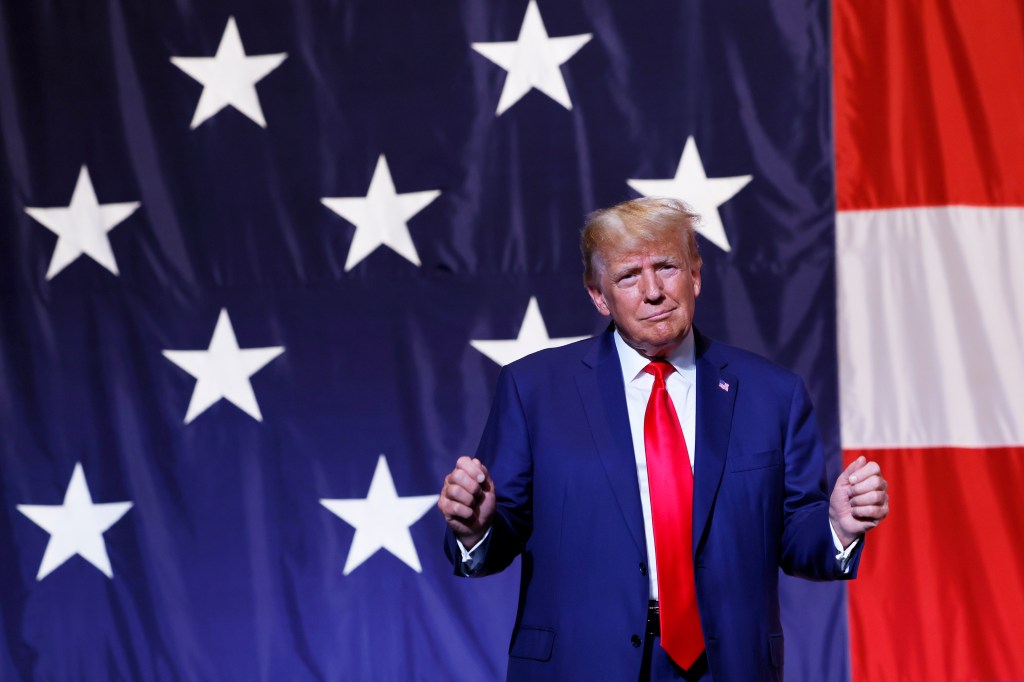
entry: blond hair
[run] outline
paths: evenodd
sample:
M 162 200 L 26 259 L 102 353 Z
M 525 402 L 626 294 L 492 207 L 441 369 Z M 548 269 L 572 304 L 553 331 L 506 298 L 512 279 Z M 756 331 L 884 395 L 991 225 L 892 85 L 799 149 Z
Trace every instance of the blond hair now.
M 622 248 L 636 242 L 654 242 L 673 235 L 680 239 L 685 246 L 689 269 L 699 269 L 703 263 L 697 247 L 695 226 L 701 217 L 682 201 L 665 197 L 644 197 L 625 201 L 613 206 L 595 211 L 588 216 L 581 233 L 580 245 L 583 259 L 585 285 L 597 285 L 595 257 L 611 249 Z

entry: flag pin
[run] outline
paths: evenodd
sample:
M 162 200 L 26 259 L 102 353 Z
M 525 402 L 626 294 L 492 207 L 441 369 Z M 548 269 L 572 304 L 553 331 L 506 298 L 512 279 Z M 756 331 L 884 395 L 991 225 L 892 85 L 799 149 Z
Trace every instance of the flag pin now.
M 723 380 L 720 380 L 718 385 L 720 389 L 726 392 L 728 392 L 730 387 L 729 383 Z

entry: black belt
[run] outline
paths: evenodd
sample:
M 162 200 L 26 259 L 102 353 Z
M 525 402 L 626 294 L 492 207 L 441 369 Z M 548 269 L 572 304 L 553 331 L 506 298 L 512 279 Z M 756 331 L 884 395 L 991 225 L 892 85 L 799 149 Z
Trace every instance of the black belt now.
M 649 601 L 647 617 L 646 632 L 645 631 L 646 636 L 660 636 L 660 616 L 659 605 L 656 600 Z

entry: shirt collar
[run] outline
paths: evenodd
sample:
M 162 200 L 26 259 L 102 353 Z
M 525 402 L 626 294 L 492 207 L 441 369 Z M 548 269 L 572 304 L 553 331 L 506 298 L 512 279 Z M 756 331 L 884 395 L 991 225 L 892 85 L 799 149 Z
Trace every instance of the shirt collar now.
M 616 329 L 613 334 L 616 349 L 619 359 L 625 386 L 644 373 L 644 368 L 649 364 L 650 360 L 628 345 Z M 680 377 L 691 384 L 695 382 L 695 345 L 693 328 L 677 349 L 666 358 L 673 366 Z

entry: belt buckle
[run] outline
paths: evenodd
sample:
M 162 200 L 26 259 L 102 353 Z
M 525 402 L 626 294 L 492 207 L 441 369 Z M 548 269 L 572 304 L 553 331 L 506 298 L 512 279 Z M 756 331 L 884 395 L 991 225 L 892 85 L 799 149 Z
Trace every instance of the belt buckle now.
M 646 630 L 646 634 L 649 636 L 660 636 L 660 611 L 658 601 L 649 601 Z

